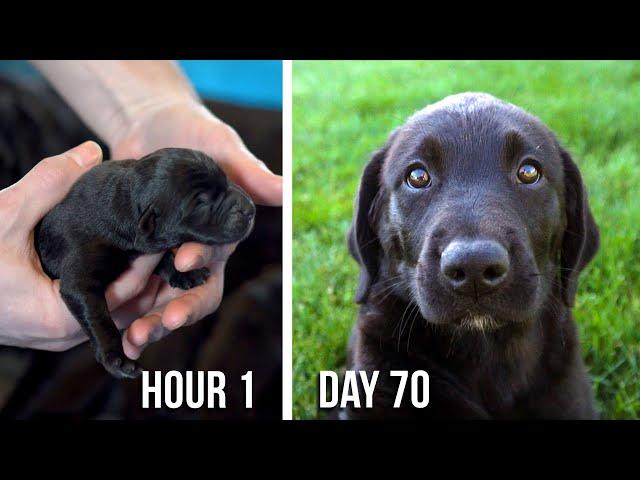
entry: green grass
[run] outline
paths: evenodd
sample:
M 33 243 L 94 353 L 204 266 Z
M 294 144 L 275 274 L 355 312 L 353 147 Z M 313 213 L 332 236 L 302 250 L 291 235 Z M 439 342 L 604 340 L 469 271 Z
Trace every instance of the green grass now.
M 637 198 L 640 193 L 640 62 L 551 61 L 517 62 L 488 61 L 366 62 L 295 62 L 293 67 L 294 183 L 294 263 L 293 296 L 294 334 L 294 418 L 316 418 L 316 380 L 319 369 L 340 369 L 344 364 L 346 342 L 357 313 L 353 298 L 357 275 L 356 263 L 348 256 L 345 239 L 359 176 L 371 152 L 383 144 L 389 132 L 415 111 L 450 94 L 466 91 L 484 91 L 521 106 L 539 117 L 555 131 L 577 160 L 590 193 L 590 204 L 601 230 L 601 250 L 581 278 L 578 300 L 574 311 L 581 334 L 583 355 L 592 375 L 598 404 L 605 418 L 639 418 L 640 406 L 640 211 Z

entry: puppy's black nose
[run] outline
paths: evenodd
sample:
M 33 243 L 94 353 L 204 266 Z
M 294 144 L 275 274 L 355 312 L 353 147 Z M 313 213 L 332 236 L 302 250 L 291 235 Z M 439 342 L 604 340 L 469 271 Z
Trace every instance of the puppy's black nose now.
M 238 217 L 250 220 L 255 216 L 256 210 L 255 206 L 246 193 L 245 193 L 236 186 L 231 186 L 225 201 L 227 210 L 227 215 L 238 216 Z
M 241 211 L 244 216 L 248 218 L 252 218 L 254 217 L 256 213 L 256 209 L 255 205 L 251 202 L 243 202 L 240 208 Z
M 507 276 L 510 264 L 508 253 L 505 248 L 496 241 L 486 240 L 454 240 L 446 247 L 441 256 L 440 267 L 446 282 L 450 288 L 461 295 L 478 296 L 491 292 L 503 284 Z

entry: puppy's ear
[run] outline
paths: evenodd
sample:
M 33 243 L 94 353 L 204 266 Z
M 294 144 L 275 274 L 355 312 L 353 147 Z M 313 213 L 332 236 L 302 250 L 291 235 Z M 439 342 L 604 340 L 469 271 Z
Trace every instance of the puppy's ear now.
M 561 267 L 560 276 L 563 300 L 566 305 L 570 307 L 574 305 L 577 288 L 579 274 L 595 255 L 599 246 L 599 232 L 588 203 L 586 190 L 577 166 L 567 151 L 561 148 L 561 156 L 563 161 L 565 189 L 565 202 L 567 225 L 562 242 L 560 263 Z
M 154 232 L 156 227 L 157 213 L 155 208 L 150 204 L 143 212 L 138 221 L 138 230 L 142 236 L 147 238 L 151 236 Z
M 370 288 L 378 276 L 379 258 L 381 248 L 375 227 L 380 193 L 380 174 L 384 160 L 395 136 L 395 131 L 390 137 L 384 147 L 375 152 L 363 172 L 359 189 L 355 199 L 353 219 L 348 234 L 348 246 L 351 254 L 360 266 L 360 276 L 355 298 L 356 303 L 363 303 L 367 300 Z

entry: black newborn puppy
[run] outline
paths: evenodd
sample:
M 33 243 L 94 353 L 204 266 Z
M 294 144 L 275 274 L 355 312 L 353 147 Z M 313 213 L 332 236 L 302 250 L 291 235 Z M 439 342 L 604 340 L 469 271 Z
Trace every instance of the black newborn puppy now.
M 108 161 L 90 170 L 76 182 L 65 199 L 45 216 L 36 228 L 35 245 L 45 272 L 52 278 L 59 278 L 61 297 L 90 338 L 97 360 L 115 377 L 136 377 L 140 372 L 138 365 L 124 355 L 120 334 L 109 314 L 104 294 L 107 286 L 126 270 L 133 259 L 141 254 L 158 253 L 191 241 L 211 245 L 231 243 L 244 239 L 252 230 L 255 207 L 247 195 L 228 181 L 223 171 L 204 153 L 188 149 L 166 148 L 155 152 L 139 160 Z M 210 273 L 207 268 L 181 273 L 174 268 L 174 256 L 169 250 L 162 259 L 155 272 L 175 288 L 188 289 L 204 283 Z

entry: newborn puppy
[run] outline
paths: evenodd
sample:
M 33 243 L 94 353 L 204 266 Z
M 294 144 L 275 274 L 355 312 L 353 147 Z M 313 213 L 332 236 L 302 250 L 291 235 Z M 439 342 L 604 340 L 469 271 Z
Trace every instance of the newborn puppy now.
M 139 255 L 166 251 L 187 242 L 197 242 L 209 245 L 226 244 L 242 240 L 251 232 L 256 208 L 247 195 L 228 181 L 224 173 L 211 158 L 201 152 L 187 149 L 168 148 L 157 151 L 138 160 L 108 161 L 88 171 L 74 185 L 64 200 L 48 213 L 36 227 L 35 245 L 45 272 L 52 278 L 59 278 L 61 296 L 90 339 L 97 360 L 115 377 L 136 377 L 140 372 L 138 365 L 124 355 L 121 336 L 109 314 L 104 294 L 108 285 L 127 269 L 131 261 Z M 188 272 L 178 272 L 174 266 L 174 256 L 169 250 L 161 260 L 155 272 L 173 287 L 187 289 L 203 284 L 210 272 L 205 268 Z
M 486 94 L 468 93 L 449 97 L 418 112 L 392 133 L 384 147 L 375 153 L 363 173 L 349 238 L 350 251 L 361 267 L 357 298 L 361 308 L 350 351 L 349 369 L 381 372 L 374 398 L 374 408 L 341 412 L 345 418 L 595 418 L 591 386 L 582 361 L 576 326 L 571 313 L 581 272 L 598 250 L 599 236 L 579 170 L 568 152 L 540 120 L 517 107 Z M 393 407 L 399 379 L 389 377 L 389 370 L 426 370 L 430 377 L 430 403 L 425 409 L 414 409 L 407 399 L 399 409 Z

